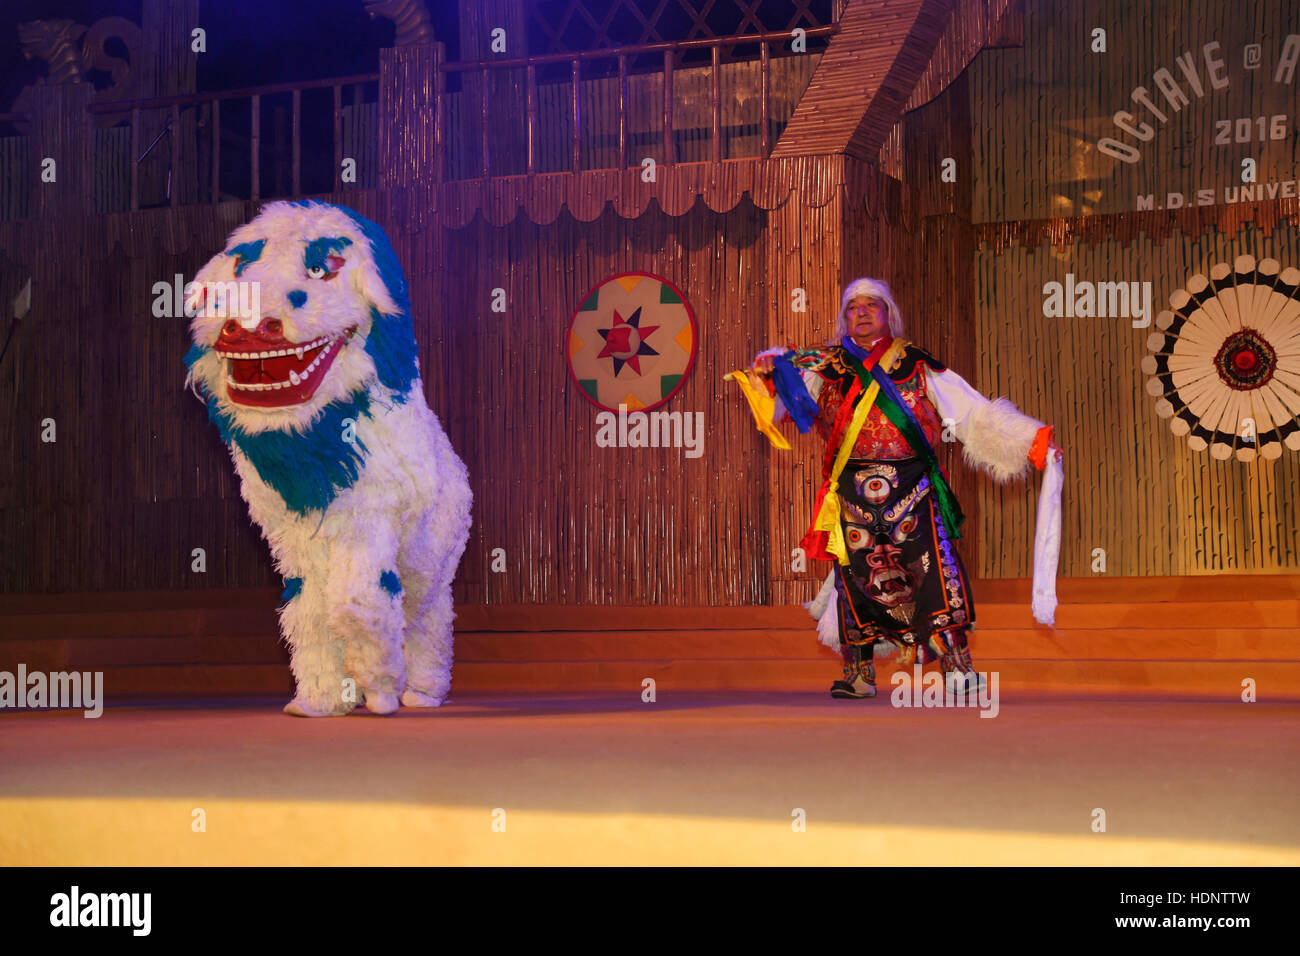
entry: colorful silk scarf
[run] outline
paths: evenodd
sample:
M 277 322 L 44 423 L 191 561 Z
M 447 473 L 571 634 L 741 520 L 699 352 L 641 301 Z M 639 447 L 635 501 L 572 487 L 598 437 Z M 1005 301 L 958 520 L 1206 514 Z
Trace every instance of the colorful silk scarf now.
M 843 343 L 846 353 L 846 362 L 860 379 L 870 376 L 881 388 L 876 402 L 885 416 L 902 434 L 915 453 L 925 463 L 950 538 L 961 538 L 960 528 L 964 520 L 964 515 L 937 459 L 936 455 L 915 415 L 881 364 L 868 365 L 863 361 L 870 356 L 846 335 Z
M 855 378 L 828 443 L 828 448 L 837 447 L 835 460 L 817 496 L 812 523 L 801 542 L 806 554 L 816 559 L 837 561 L 840 565 L 848 565 L 849 559 L 841 521 L 842 505 L 838 489 L 839 478 L 847 463 L 868 415 L 881 393 L 881 384 L 872 375 L 860 373 L 855 368 Z M 904 352 L 907 343 L 886 337 L 878 342 L 869 353 L 865 353 L 866 364 L 859 360 L 858 367 L 863 369 L 892 368 Z M 859 388 L 862 394 L 852 412 L 852 417 L 840 433 L 845 411 Z
M 888 374 L 901 357 L 908 343 L 887 336 L 879 340 L 868 353 L 846 335 L 842 342 L 847 365 L 854 374 L 828 439 L 826 457 L 823 464 L 823 483 L 815 501 L 814 518 L 801 543 L 807 556 L 848 565 L 848 553 L 841 522 L 842 508 L 837 485 L 871 409 L 878 404 L 882 413 L 897 429 L 926 466 L 950 538 L 959 538 L 964 516 L 922 428 Z M 774 362 L 774 389 L 801 432 L 809 429 L 816 406 L 787 353 Z M 785 450 L 791 447 L 773 424 L 774 402 L 772 396 L 752 385 L 742 370 L 724 376 L 737 382 L 750 405 L 757 426 L 777 448 Z

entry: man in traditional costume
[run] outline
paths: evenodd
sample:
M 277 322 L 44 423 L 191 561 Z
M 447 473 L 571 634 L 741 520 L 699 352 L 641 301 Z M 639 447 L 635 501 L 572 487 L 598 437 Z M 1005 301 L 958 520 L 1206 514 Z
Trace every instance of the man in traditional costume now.
M 863 277 L 844 291 L 834 340 L 825 347 L 805 349 L 774 348 L 760 354 L 751 370 L 728 375 L 742 386 L 761 429 L 779 447 L 791 447 L 772 423 L 790 418 L 803 433 L 815 427 L 827 443 L 813 520 L 800 545 L 811 558 L 836 562 L 816 599 L 808 604 L 823 643 L 842 652 L 844 677 L 831 685 L 832 698 L 861 699 L 876 696 L 874 650 L 882 639 L 902 647 L 904 662 L 939 660 L 946 681 L 976 679 L 967 637 L 976 620 L 969 579 L 955 544 L 964 518 L 934 451 L 946 434 L 962 441 L 965 459 L 1003 483 L 1026 472 L 1030 464 L 1046 472 L 1036 533 L 1033 611 L 1040 623 L 1053 624 L 1056 604 L 1054 581 L 1059 550 L 1061 457 L 1050 427 L 1021 413 L 1006 398 L 987 399 L 935 357 L 904 339 L 902 317 L 886 282 Z

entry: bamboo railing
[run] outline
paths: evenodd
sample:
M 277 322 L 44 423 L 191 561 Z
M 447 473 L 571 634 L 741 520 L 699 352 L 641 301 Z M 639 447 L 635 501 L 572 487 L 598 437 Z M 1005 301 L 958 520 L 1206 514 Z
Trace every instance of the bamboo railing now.
M 478 136 L 482 178 L 492 177 L 491 132 L 493 126 L 492 75 L 505 70 L 524 70 L 526 172 L 531 175 L 537 172 L 538 115 L 537 68 L 552 65 L 568 65 L 570 74 L 569 119 L 571 142 L 571 172 L 580 172 L 583 123 L 580 103 L 581 71 L 583 63 L 612 61 L 617 75 L 618 162 L 612 168 L 628 167 L 629 122 L 628 67 L 632 59 L 662 53 L 662 144 L 664 163 L 674 164 L 674 86 L 675 60 L 680 54 L 701 50 L 710 51 L 710 114 L 711 162 L 722 162 L 722 48 L 757 44 L 760 52 L 760 154 L 765 158 L 771 151 L 771 47 L 797 39 L 816 40 L 829 38 L 838 29 L 834 24 L 815 28 L 663 42 L 566 53 L 472 61 L 439 63 L 435 83 L 435 176 L 439 182 L 448 180 L 448 74 L 477 75 L 480 101 Z
M 216 93 L 188 94 L 129 101 L 96 104 L 87 108 L 90 113 L 112 115 L 129 114 L 131 179 L 129 209 L 140 209 L 140 168 L 152 147 L 164 133 L 171 133 L 168 170 L 169 183 L 176 183 L 185 140 L 180 134 L 182 113 L 200 106 L 208 106 L 206 121 L 209 131 L 210 165 L 206 192 L 209 202 L 219 202 L 221 193 L 222 152 L 221 121 L 222 104 L 243 100 L 248 101 L 250 118 L 248 142 L 250 187 L 249 198 L 255 201 L 263 197 L 261 178 L 262 156 L 262 104 L 265 97 L 290 93 L 291 194 L 302 194 L 302 94 L 306 91 L 332 89 L 333 98 L 334 190 L 341 190 L 343 93 L 345 87 L 352 87 L 354 106 L 360 101 L 359 91 L 363 85 L 378 82 L 379 74 L 361 74 L 330 79 L 269 85 Z M 142 116 L 160 111 L 167 116 L 167 125 L 142 153 Z M 179 189 L 168 189 L 170 205 L 178 205 Z
M 129 129 L 129 190 L 124 206 L 133 211 L 142 208 L 142 168 L 165 183 L 165 205 L 212 202 L 235 196 L 256 201 L 274 195 L 304 195 L 304 130 L 331 131 L 334 193 L 349 188 L 341 176 L 344 155 L 345 91 L 351 90 L 352 107 L 362 106 L 362 90 L 378 84 L 380 74 L 362 74 L 327 79 L 269 85 L 212 93 L 196 93 L 91 105 L 87 111 L 101 117 L 120 117 Z M 630 64 L 662 54 L 662 162 L 671 165 L 678 161 L 674 123 L 676 60 L 683 54 L 703 50 L 709 52 L 708 72 L 708 161 L 725 162 L 724 137 L 723 49 L 757 45 L 760 89 L 759 154 L 766 157 L 773 146 L 772 47 L 798 39 L 826 40 L 837 29 L 834 25 L 807 29 L 656 43 L 566 53 L 463 62 L 438 62 L 434 80 L 434 177 L 438 182 L 467 177 L 463 169 L 455 176 L 447 159 L 453 140 L 448 110 L 453 98 L 463 113 L 471 90 L 477 98 L 477 125 L 470 144 L 462 125 L 455 145 L 478 151 L 477 179 L 511 174 L 493 163 L 493 148 L 502 149 L 499 125 L 512 104 L 493 103 L 494 78 L 522 72 L 524 96 L 524 130 L 518 149 L 524 153 L 526 175 L 540 173 L 539 156 L 545 138 L 538 131 L 551 120 L 550 135 L 561 121 L 567 128 L 567 171 L 583 171 L 583 140 L 592 129 L 583 114 L 583 66 L 601 62 L 617 80 L 617 147 L 613 161 L 585 167 L 595 170 L 631 166 L 632 117 L 645 103 L 629 101 Z M 541 104 L 559 102 L 552 96 L 539 96 L 539 69 L 568 66 L 562 118 L 546 116 Z M 288 140 L 268 144 L 264 120 L 268 100 L 288 98 Z M 282 181 L 269 187 L 262 176 L 269 159 L 288 166 Z M 329 90 L 331 103 L 304 116 L 304 98 Z M 232 170 L 231 154 L 248 156 Z M 325 179 L 316 175 L 314 184 L 323 186 Z M 611 117 L 597 116 L 597 125 Z

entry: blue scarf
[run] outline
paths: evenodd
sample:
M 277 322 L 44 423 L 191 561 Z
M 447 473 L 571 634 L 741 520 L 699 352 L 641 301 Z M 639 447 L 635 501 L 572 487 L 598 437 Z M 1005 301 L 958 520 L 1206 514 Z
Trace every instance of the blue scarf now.
M 778 395 L 800 433 L 808 433 L 820 412 L 819 404 L 811 397 L 801 374 L 792 364 L 789 357 L 794 352 L 788 352 L 775 358 L 773 366 L 772 381 Z

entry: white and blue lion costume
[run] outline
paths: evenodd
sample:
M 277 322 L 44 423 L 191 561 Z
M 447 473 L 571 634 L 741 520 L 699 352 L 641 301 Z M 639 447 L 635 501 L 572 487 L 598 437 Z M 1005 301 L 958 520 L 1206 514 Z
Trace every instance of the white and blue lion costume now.
M 441 704 L 450 689 L 453 655 L 452 582 L 467 540 L 472 506 L 467 471 L 424 398 L 406 282 L 388 239 L 378 226 L 348 209 L 317 201 L 273 202 L 231 235 L 226 248 L 203 267 L 187 289 L 193 346 L 187 356 L 188 382 L 199 393 L 231 454 L 252 519 L 260 526 L 286 584 L 280 616 L 297 690 L 284 712 L 299 716 L 346 715 L 360 701 L 377 714 Z M 259 297 L 238 296 L 252 284 Z M 237 301 L 260 303 L 241 311 Z

